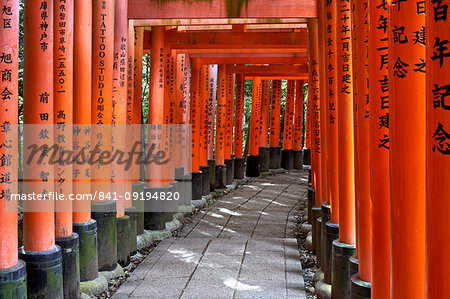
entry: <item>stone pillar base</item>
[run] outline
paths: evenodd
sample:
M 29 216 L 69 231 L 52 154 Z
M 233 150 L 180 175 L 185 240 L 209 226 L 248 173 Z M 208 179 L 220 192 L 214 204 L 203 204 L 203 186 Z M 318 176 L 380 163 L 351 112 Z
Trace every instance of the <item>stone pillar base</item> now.
M 97 224 L 98 255 L 98 271 L 111 271 L 115 269 L 117 265 L 117 237 L 116 214 L 116 201 L 106 201 L 104 202 L 95 202 L 91 204 L 92 212 L 92 218 L 96 220 Z
M 260 172 L 268 172 L 270 167 L 270 148 L 268 147 L 259 147 L 260 165 Z
M 258 155 L 249 155 L 247 156 L 246 171 L 246 176 L 249 177 L 259 177 L 260 175 L 260 156 Z
M 333 244 L 332 253 L 332 298 L 340 299 L 341 298 L 350 298 L 350 280 L 349 271 L 350 257 L 355 253 L 356 249 L 355 245 L 348 244 L 342 243 L 338 240 L 335 240 L 331 243 Z
M 39 252 L 27 251 L 22 246 L 19 250 L 19 258 L 23 260 L 26 264 L 27 288 L 27 298 L 63 298 L 63 282 L 62 259 L 61 247 L 55 246 L 53 250 Z
M 19 260 L 17 265 L 8 269 L 4 269 L 0 271 L 0 298 L 11 298 L 26 299 L 27 297 L 26 267 L 25 262 L 21 260 Z
M 281 147 L 277 146 L 279 147 L 269 147 L 269 168 L 272 169 L 280 169 L 281 167 Z
M 282 149 L 281 152 L 281 167 L 286 170 L 290 170 L 294 168 L 294 151 L 292 150 Z
M 64 298 L 81 298 L 80 285 L 80 272 L 79 249 L 79 237 L 77 233 L 73 233 L 72 236 L 64 238 L 56 238 L 55 243 L 61 248 L 62 258 L 63 280 L 63 288 Z
M 245 158 L 241 157 L 242 158 L 235 158 L 234 165 L 234 179 L 240 180 L 244 179 L 245 173 Z

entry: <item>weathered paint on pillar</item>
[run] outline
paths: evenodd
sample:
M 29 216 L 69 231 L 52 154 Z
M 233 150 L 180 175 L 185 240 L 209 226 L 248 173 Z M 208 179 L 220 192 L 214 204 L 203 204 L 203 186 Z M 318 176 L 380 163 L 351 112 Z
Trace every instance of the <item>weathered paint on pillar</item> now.
M 335 224 L 339 224 L 339 169 L 338 146 L 339 141 L 338 136 L 338 118 L 337 87 L 338 78 L 336 70 L 337 64 L 337 34 L 336 21 L 337 17 L 336 12 L 336 0 L 326 1 L 327 30 L 325 63 L 326 65 L 326 90 L 327 104 L 326 108 L 327 112 L 324 123 L 327 127 L 328 151 L 328 191 L 331 209 L 331 222 Z
M 71 150 L 73 146 L 73 139 L 71 127 L 73 120 L 73 47 L 74 5 L 73 0 L 68 0 L 63 2 L 59 1 L 55 3 L 54 10 L 55 19 L 54 24 L 54 110 L 54 123 L 57 124 L 55 131 L 57 137 L 55 141 L 61 150 Z M 73 231 L 72 224 L 72 201 L 68 200 L 64 200 L 55 202 L 55 233 L 57 238 L 62 238 L 71 236 Z M 56 176 L 55 191 L 66 196 L 66 198 L 73 193 L 72 177 L 73 169 L 73 164 L 69 163 L 56 163 L 55 168 Z M 65 159 L 61 153 L 60 159 Z
M 53 1 L 49 0 L 35 1 L 25 0 L 24 23 L 24 99 L 28 99 L 24 103 L 24 124 L 45 125 L 48 129 L 54 120 L 54 111 L 53 42 Z M 43 251 L 55 249 L 54 201 L 47 200 L 38 202 L 24 201 L 24 210 L 36 208 L 43 212 L 24 212 L 24 246 L 26 251 Z M 41 179 L 38 185 L 33 182 L 24 182 L 24 194 L 35 192 L 39 194 L 54 191 L 54 168 L 47 166 L 38 166 L 24 162 L 24 178 Z M 30 153 L 27 144 L 38 138 L 32 132 L 24 136 L 24 157 L 29 157 Z M 46 140 L 49 144 L 54 144 L 54 137 L 51 133 Z M 45 28 L 40 26 L 41 22 L 49 25 Z M 39 175 L 45 172 L 45 176 Z
M 308 53 L 309 67 L 308 101 L 311 109 L 310 114 L 311 149 L 311 175 L 312 187 L 315 188 L 316 207 L 320 207 L 322 198 L 321 177 L 321 151 L 320 128 L 320 109 L 319 90 L 320 86 L 319 79 L 319 69 L 318 34 L 318 26 L 317 19 L 308 19 L 308 45 L 309 49 Z
M 270 134 L 269 145 L 272 147 L 276 147 L 280 146 L 280 126 L 281 104 L 281 86 L 282 80 L 273 80 L 272 83 L 271 109 L 270 114 Z
M 18 121 L 18 77 L 19 33 L 19 0 L 1 0 L 0 5 L 6 13 L 2 14 L 0 18 L 2 30 L 0 34 L 0 71 L 9 75 L 0 81 L 0 123 L 3 128 L 9 124 L 13 125 L 17 125 Z M 17 182 L 18 178 L 16 172 L 11 172 L 9 181 L 3 181 L 0 185 L 0 217 L 1 221 L 0 230 L 0 269 L 8 269 L 18 264 L 18 232 L 17 201 L 11 201 L 8 195 L 17 193 Z M 0 155 L 3 161 L 9 161 L 13 165 L 17 165 L 17 156 L 7 154 L 5 150 L 5 144 L 13 144 L 15 148 L 11 149 L 13 153 L 19 151 L 16 144 L 8 133 L 0 132 Z M 2 162 L 0 166 L 0 176 L 5 178 L 7 171 L 7 164 Z
M 214 160 L 214 143 L 215 145 L 214 134 L 215 117 L 217 90 L 217 77 L 218 65 L 209 65 L 209 73 L 208 96 L 208 145 L 207 160 Z
M 286 101 L 284 119 L 284 126 L 283 145 L 283 149 L 288 150 L 292 150 L 293 142 L 293 123 L 294 111 L 295 89 L 295 80 L 288 80 L 287 83 Z
M 293 149 L 297 151 L 301 151 L 303 147 L 302 140 L 303 118 L 303 102 L 304 98 L 303 89 L 304 84 L 303 80 L 297 80 L 296 82 L 295 103 L 294 124 Z
M 227 74 L 226 89 L 226 100 L 227 98 L 226 111 L 225 144 L 225 159 L 231 159 L 231 155 L 233 150 L 233 122 L 234 108 L 235 80 L 235 76 L 232 72 Z
M 268 145 L 268 137 L 269 125 L 270 103 L 270 80 L 262 80 L 262 88 L 261 111 L 261 128 L 260 143 L 260 147 L 267 147 Z
M 450 192 L 450 186 L 445 178 L 449 178 L 450 160 L 450 128 L 449 96 L 450 86 L 450 75 L 448 71 L 450 66 L 450 54 L 448 50 L 448 45 L 450 38 L 450 22 L 448 13 L 449 1 L 426 1 L 427 9 L 426 23 L 427 33 L 427 53 L 427 78 L 426 119 L 427 124 L 426 137 L 426 171 L 427 175 L 426 220 L 426 298 L 450 298 L 450 284 L 447 270 L 450 265 L 449 253 L 450 249 L 449 229 L 450 221 L 449 213 L 450 207 L 448 199 Z
M 74 1 L 74 47 L 73 70 L 74 74 L 73 89 L 73 119 L 74 127 L 78 126 L 83 127 L 91 124 L 91 112 L 92 80 L 92 1 L 88 0 L 78 1 Z M 73 190 L 75 194 L 89 194 L 91 191 L 90 175 L 91 171 L 89 164 L 81 164 L 75 163 L 73 167 L 74 171 L 73 180 L 74 178 Z M 89 221 L 91 217 L 89 201 L 73 201 L 73 223 L 81 223 Z M 91 134 L 76 134 L 73 141 L 87 151 L 90 144 L 91 138 Z
M 201 125 L 200 110 L 201 105 L 200 100 L 200 70 L 201 66 L 198 59 L 193 59 L 191 71 L 191 88 L 190 111 L 190 120 L 192 131 L 192 172 L 199 172 L 200 160 L 200 135 Z
M 418 7 L 416 1 L 393 1 L 389 8 L 389 82 L 390 100 L 389 104 L 390 112 L 389 116 L 390 128 L 389 144 L 390 150 L 390 170 L 391 220 L 391 292 L 392 298 L 424 298 L 425 278 L 425 180 L 426 176 L 425 167 L 425 57 L 425 45 L 414 41 L 415 31 L 420 31 L 425 24 L 425 15 L 424 8 Z M 379 146 L 383 146 L 388 140 L 382 139 Z
M 250 128 L 248 133 L 249 134 L 249 155 L 255 156 L 259 156 L 259 146 L 260 132 L 261 106 L 261 102 L 262 86 L 260 77 L 255 77 L 253 80 L 252 103 L 251 117 L 250 124 Z
M 368 68 L 368 0 L 362 1 L 352 1 L 355 8 L 352 15 L 353 31 L 353 39 L 352 50 L 354 59 L 353 75 L 354 73 L 354 90 L 355 144 L 355 192 L 357 203 L 357 250 L 359 265 L 358 269 L 360 280 L 371 282 L 371 240 L 372 236 L 371 227 L 371 208 L 372 204 L 370 196 L 370 169 L 369 126 L 370 118 Z
M 353 103 L 352 92 L 353 88 L 352 67 L 352 49 L 351 18 L 350 3 L 346 1 L 339 1 L 337 4 L 337 28 L 341 28 L 337 33 L 337 59 L 338 97 L 338 125 L 339 147 L 338 151 L 339 163 L 339 239 L 342 243 L 351 244 L 355 244 L 356 239 L 355 230 L 355 197 L 354 174 L 354 150 Z
M 128 152 L 126 145 L 128 145 L 127 138 L 127 132 L 126 127 L 128 110 L 127 112 L 127 57 L 128 39 L 127 0 L 115 0 L 114 37 L 113 84 L 113 108 L 112 123 L 117 126 L 113 126 L 113 149 Z M 131 187 L 128 181 L 129 175 L 129 171 L 124 170 L 123 166 L 113 162 L 112 169 L 112 191 L 118 195 L 118 199 L 116 203 L 117 212 L 116 217 L 121 219 L 125 214 L 125 192 L 131 192 Z
M 201 135 L 200 158 L 200 166 L 208 166 L 208 143 L 209 135 L 208 131 L 209 127 L 208 125 L 209 119 L 209 67 L 208 65 L 202 65 L 201 70 L 202 76 L 201 74 L 200 91 L 200 101 L 201 105 L 200 109 L 201 121 Z
M 99 145 L 102 151 L 111 151 L 111 134 L 108 128 L 112 123 L 113 71 L 114 35 L 114 1 L 106 2 L 99 0 L 95 0 L 93 3 L 93 28 L 92 45 L 93 49 L 92 72 L 92 117 L 92 124 L 95 125 L 92 137 L 93 147 Z M 92 178 L 96 180 L 91 183 L 92 192 L 111 192 L 111 164 L 105 164 L 98 167 L 91 167 Z M 101 130 L 100 134 L 95 133 Z
M 226 107 L 226 65 L 219 65 L 218 70 L 218 81 L 217 104 L 216 129 L 216 136 L 215 159 L 216 165 L 224 165 L 225 155 L 224 151 L 225 139 L 225 129 Z
M 244 107 L 245 85 L 244 74 L 236 74 L 236 96 L 235 129 L 235 135 L 234 150 L 235 158 L 243 158 L 243 136 L 244 114 Z

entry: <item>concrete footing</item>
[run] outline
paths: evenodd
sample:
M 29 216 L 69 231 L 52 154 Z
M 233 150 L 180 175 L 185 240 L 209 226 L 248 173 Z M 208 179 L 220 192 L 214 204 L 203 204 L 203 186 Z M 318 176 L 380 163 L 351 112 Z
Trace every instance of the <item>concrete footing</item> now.
M 277 169 L 281 168 L 281 147 L 277 146 L 279 147 L 269 147 L 269 168 L 272 169 Z
M 303 169 L 303 150 L 295 150 L 293 151 L 294 159 L 294 169 L 301 170 Z
M 281 151 L 281 167 L 286 170 L 290 170 L 294 168 L 294 152 L 293 150 L 283 149 Z
M 249 155 L 247 156 L 246 171 L 246 176 L 249 177 L 259 177 L 260 175 L 260 156 L 258 155 Z
M 349 271 L 350 257 L 355 253 L 356 249 L 355 245 L 348 244 L 342 243 L 338 240 L 333 240 L 332 259 L 332 298 L 340 299 L 349 298 L 350 296 L 350 280 Z
M 80 289 L 80 271 L 79 248 L 79 237 L 77 233 L 73 233 L 72 236 L 64 238 L 56 238 L 55 242 L 61 249 L 62 259 L 63 281 L 63 288 L 64 298 L 80 298 L 81 294 Z
M 322 265 L 323 263 L 324 278 L 324 282 L 331 285 L 332 275 L 332 242 L 339 238 L 339 225 L 332 223 L 328 221 L 325 226 L 325 236 L 324 249 L 323 260 Z
M 349 276 L 351 277 L 353 275 L 358 273 L 359 271 L 359 261 L 356 255 L 354 255 L 350 257 L 349 262 Z
M 307 203 L 308 205 L 308 223 L 311 224 L 312 224 L 312 209 L 315 205 L 315 189 L 311 187 L 308 187 Z
M 310 166 L 311 164 L 311 150 L 308 148 L 304 148 L 303 151 L 303 165 L 307 165 Z
M 124 267 L 130 263 L 130 216 L 124 216 L 116 219 L 117 235 L 117 263 Z
M 232 184 L 234 177 L 234 158 L 226 159 L 224 161 L 226 168 L 226 185 L 228 185 Z
M 210 179 L 209 166 L 200 166 L 200 172 L 203 174 L 201 175 L 202 181 L 202 196 L 208 195 L 211 191 L 210 190 Z
M 199 172 L 192 172 L 192 200 L 196 200 L 201 199 L 203 190 L 202 185 L 202 174 L 199 170 Z
M 270 148 L 268 147 L 259 147 L 260 165 L 260 172 L 265 172 L 269 171 L 270 165 Z
M 331 210 L 330 205 L 328 202 L 324 202 L 321 206 L 321 257 L 321 263 L 320 267 L 324 270 L 324 265 L 326 261 L 325 258 L 325 249 L 326 229 L 326 223 L 330 220 L 331 214 Z
M 129 241 L 129 251 L 131 256 L 135 254 L 137 251 L 137 214 L 136 209 L 135 207 L 131 207 L 126 209 L 125 210 L 125 215 L 127 215 L 130 219 Z
M 92 214 L 91 212 L 92 218 L 96 220 L 97 224 L 98 253 L 98 271 L 111 271 L 115 269 L 117 262 L 117 238 L 116 215 L 116 201 L 106 201 L 104 202 L 95 202 L 91 204 Z
M 19 258 L 26 263 L 27 287 L 27 298 L 33 299 L 42 298 L 63 298 L 63 281 L 62 258 L 61 248 L 59 246 L 55 246 L 52 250 L 40 252 L 26 251 L 22 246 L 19 250 Z
M 24 261 L 20 260 L 16 266 L 0 271 L 0 298 L 9 298 L 26 299 L 27 297 L 26 265 Z
M 208 160 L 209 174 L 210 192 L 213 192 L 215 189 L 215 169 L 216 165 L 215 160 Z
M 108 282 L 106 278 L 102 275 L 98 275 L 95 279 L 89 281 L 81 282 L 80 284 L 80 288 L 82 293 L 87 295 L 92 296 L 98 295 L 102 293 L 107 290 L 108 286 Z
M 320 247 L 320 232 L 318 227 L 317 226 L 318 223 L 317 220 L 321 215 L 321 208 L 319 207 L 315 207 L 313 206 L 311 210 L 312 214 L 311 219 L 312 228 L 313 246 L 314 251 L 318 256 L 318 250 Z
M 371 297 L 371 283 L 366 281 L 361 280 L 358 275 L 359 274 L 353 274 L 351 277 L 351 281 L 350 298 L 353 299 L 370 299 Z
M 144 202 L 141 200 L 133 200 L 133 206 L 136 210 L 136 234 L 139 235 L 143 233 L 144 231 Z M 138 182 L 132 184 L 132 194 L 137 194 L 139 199 L 140 198 L 144 191 L 144 186 L 145 186 L 144 182 Z
M 216 165 L 215 172 L 215 189 L 225 189 L 226 187 L 226 173 L 227 169 L 225 165 Z
M 191 199 L 192 191 L 192 177 L 191 173 L 189 173 L 185 174 L 185 172 L 184 167 L 176 167 L 175 170 L 175 179 L 178 183 L 178 191 L 180 195 L 181 196 L 179 197 L 183 199 L 180 205 L 183 206 L 190 207 L 192 204 L 192 197 Z
M 89 220 L 91 221 L 80 223 L 73 223 L 73 231 L 78 234 L 79 238 L 79 251 L 80 273 L 80 282 L 95 280 L 98 276 L 98 255 L 97 250 L 98 246 L 97 231 L 97 222 L 93 219 Z
M 240 180 L 244 179 L 245 173 L 245 158 L 241 157 L 242 158 L 235 158 L 234 161 L 234 179 L 236 180 Z

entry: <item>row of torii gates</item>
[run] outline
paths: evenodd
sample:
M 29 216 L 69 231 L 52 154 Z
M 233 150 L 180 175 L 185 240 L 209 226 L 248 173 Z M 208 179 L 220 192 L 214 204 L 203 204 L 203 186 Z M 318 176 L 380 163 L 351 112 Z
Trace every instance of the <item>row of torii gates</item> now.
M 450 267 L 449 202 L 450 185 L 447 177 L 450 164 L 450 119 L 446 97 L 450 95 L 448 0 L 279 1 L 265 0 L 230 1 L 66 0 L 24 0 L 23 112 L 25 125 L 102 125 L 117 124 L 140 125 L 142 121 L 142 55 L 151 53 L 148 124 L 189 124 L 192 130 L 189 160 L 171 167 L 169 177 L 192 189 L 192 201 L 245 176 L 255 176 L 271 168 L 300 168 L 302 156 L 311 161 L 309 222 L 313 225 L 313 242 L 323 277 L 315 287 L 321 297 L 346 298 L 450 298 L 450 281 L 446 270 Z M 90 201 L 41 202 L 48 212 L 23 212 L 23 247 L 18 247 L 18 213 L 7 209 L 18 205 L 8 197 L 18 190 L 17 156 L 6 154 L 10 141 L 5 128 L 18 123 L 19 41 L 19 0 L 0 0 L 1 15 L 0 48 L 1 169 L 0 230 L 0 298 L 75 298 L 80 296 L 80 285 L 100 279 L 99 271 L 115 271 L 117 263 L 125 267 L 136 248 L 136 235 L 144 233 L 144 229 L 161 230 L 173 216 L 174 212 L 139 213 L 127 200 Z M 111 166 L 101 168 L 109 179 L 98 182 L 92 178 L 97 170 L 90 166 L 65 166 L 69 173 L 77 170 L 84 174 L 80 180 L 66 180 L 57 167 L 24 165 L 24 174 L 36 173 L 37 184 L 24 180 L 24 192 L 42 193 L 60 189 L 65 193 L 128 192 L 176 185 L 154 180 L 152 168 L 140 172 L 140 165 L 131 167 L 129 181 Z M 243 153 L 244 80 L 254 80 L 247 157 Z M 141 137 L 121 131 L 114 141 L 109 134 L 101 142 L 103 148 L 123 146 Z M 288 79 L 282 146 L 280 142 L 281 79 Z M 95 144 L 99 135 L 74 136 L 74 143 Z M 303 84 L 308 81 L 307 118 L 303 118 Z M 186 211 L 191 201 L 180 203 L 179 211 Z M 302 141 L 303 122 L 306 128 L 304 149 Z M 50 176 L 41 177 L 43 168 Z M 143 174 L 146 184 L 138 181 Z

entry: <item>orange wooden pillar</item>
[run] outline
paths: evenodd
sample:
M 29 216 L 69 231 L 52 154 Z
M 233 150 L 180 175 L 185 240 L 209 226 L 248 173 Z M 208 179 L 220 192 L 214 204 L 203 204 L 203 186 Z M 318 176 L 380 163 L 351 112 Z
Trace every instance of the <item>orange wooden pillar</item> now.
M 0 219 L 2 219 L 2 224 L 0 227 L 0 279 L 2 287 L 0 287 L 0 297 L 8 298 L 19 298 L 26 293 L 26 282 L 25 263 L 18 259 L 18 225 L 17 200 L 11 200 L 11 194 L 16 194 L 18 190 L 18 178 L 16 168 L 18 162 L 17 157 L 18 148 L 17 143 L 17 133 L 13 135 L 12 133 L 17 132 L 18 116 L 18 64 L 19 32 L 19 0 L 11 1 L 1 0 L 0 5 L 6 13 L 1 15 L 1 24 L 9 23 L 8 27 L 2 26 L 2 31 L 0 34 L 0 70 L 9 76 L 0 82 L 0 119 L 1 125 L 5 128 L 9 123 L 12 130 L 9 133 L 4 130 L 0 133 L 0 155 L 3 161 L 9 161 L 10 163 L 1 162 L 0 167 L 0 176 L 4 179 L 7 175 L 11 175 L 9 181 L 3 180 L 0 186 Z M 8 150 L 4 149 L 6 144 L 10 144 L 14 146 Z
M 151 50 L 149 94 L 149 103 L 148 122 L 149 128 L 148 146 L 155 144 L 156 147 L 161 146 L 157 141 L 162 137 L 162 129 L 158 129 L 164 124 L 164 101 L 165 93 L 164 82 L 165 68 L 164 66 L 165 50 L 164 42 L 165 26 L 153 26 L 151 32 Z M 160 187 L 163 185 L 162 180 L 162 167 L 155 166 L 155 163 L 148 163 L 146 166 L 146 181 L 148 187 Z
M 24 152 L 24 161 L 32 155 L 30 145 L 53 145 L 55 140 L 52 126 L 54 119 L 53 34 L 54 30 L 53 23 L 54 10 L 53 1 L 25 1 L 24 22 L 24 98 L 29 99 L 24 102 Z M 19 255 L 27 264 L 27 277 L 39 277 L 39 280 L 28 280 L 27 287 L 28 297 L 63 298 L 63 283 L 60 247 L 55 245 L 54 201 L 50 199 L 55 189 L 55 168 L 47 163 L 38 166 L 37 161 L 24 162 L 24 194 L 37 194 L 46 200 L 36 200 L 24 202 L 24 247 L 20 249 Z M 45 142 L 39 138 L 45 136 Z M 4 21 L 4 13 L 1 17 Z
M 337 83 L 339 80 L 336 73 L 337 62 L 337 58 L 336 54 L 337 50 L 336 5 L 336 1 L 326 1 L 325 14 L 326 12 L 326 53 L 325 57 L 326 73 L 325 71 L 326 80 L 325 93 L 326 97 L 325 106 L 326 112 L 322 123 L 327 129 L 326 135 L 327 137 L 327 186 L 329 206 L 329 221 L 325 220 L 323 226 L 323 260 L 324 282 L 331 285 L 332 259 L 332 242 L 339 238 L 339 205 L 338 158 L 338 146 L 339 140 L 338 136 L 337 93 Z
M 389 91 L 388 68 L 388 15 L 387 6 L 383 0 L 369 1 L 369 84 L 370 122 L 369 126 L 370 134 L 369 148 L 370 156 L 370 193 L 372 201 L 372 279 L 371 284 L 372 298 L 390 298 L 390 246 L 385 245 L 390 243 L 390 209 L 389 146 Z
M 113 86 L 112 133 L 112 146 L 115 151 L 130 152 L 129 144 L 130 140 L 127 136 L 127 119 L 128 111 L 127 104 L 128 100 L 127 87 L 128 76 L 127 72 L 128 44 L 128 28 L 127 9 L 128 1 L 124 0 L 115 0 L 114 35 Z M 115 160 L 112 165 L 111 169 L 112 173 L 112 190 L 114 195 L 117 196 L 116 208 L 117 228 L 117 255 L 118 263 L 123 266 L 127 266 L 130 261 L 130 250 L 129 245 L 132 240 L 130 240 L 130 216 L 125 215 L 125 198 L 128 198 L 127 193 L 131 192 L 130 169 L 122 164 Z
M 426 201 L 426 275 L 425 298 L 450 298 L 450 286 L 447 271 L 450 261 L 448 254 L 450 248 L 448 227 L 449 223 L 448 213 L 449 209 L 448 195 L 450 191 L 449 185 L 444 178 L 448 177 L 450 162 L 450 143 L 449 139 L 450 115 L 448 111 L 448 91 L 450 87 L 450 76 L 448 69 L 450 62 L 447 46 L 450 34 L 449 29 L 448 9 L 449 1 L 427 1 L 427 14 L 426 18 L 427 38 L 426 56 L 427 66 L 427 77 L 426 120 L 427 124 L 426 133 L 426 167 L 427 183 L 426 190 L 427 194 Z
M 209 169 L 209 190 L 214 192 L 215 186 L 215 170 L 216 166 L 214 157 L 215 133 L 215 124 L 216 108 L 217 86 L 217 79 L 218 65 L 208 65 L 209 73 L 208 88 L 208 103 L 207 114 L 208 112 L 207 127 L 208 140 L 207 147 L 207 161 Z
M 311 109 L 310 113 L 311 151 L 311 178 L 312 186 L 315 190 L 315 206 L 320 208 L 321 202 L 321 177 L 320 173 L 321 169 L 321 161 L 320 156 L 321 152 L 320 133 L 320 111 L 319 88 L 319 64 L 318 60 L 319 56 L 318 51 L 318 26 L 316 18 L 308 21 L 308 46 L 309 74 L 308 95 L 308 99 Z
M 201 100 L 200 96 L 201 84 L 200 76 L 201 72 L 201 67 L 200 63 L 198 59 L 192 59 L 191 76 L 191 87 L 190 110 L 190 122 L 192 130 L 192 200 L 200 200 L 202 196 L 202 176 L 200 170 L 200 147 L 201 139 L 200 141 L 201 119 Z
M 184 54 L 177 54 L 176 71 L 176 86 L 175 90 L 176 104 L 175 115 L 176 123 L 180 124 L 182 132 L 180 143 L 180 150 L 181 160 L 180 167 L 183 167 L 185 175 L 191 171 L 191 141 L 187 139 L 190 134 L 186 125 L 189 124 L 190 109 L 189 108 L 189 94 L 190 84 L 189 77 L 190 67 L 188 55 Z
M 218 70 L 218 77 L 216 119 L 216 129 L 215 152 L 215 162 L 216 166 L 215 177 L 215 189 L 222 189 L 226 187 L 226 176 L 225 155 L 224 151 L 225 143 L 225 133 L 226 111 L 226 65 L 219 65 Z
M 111 133 L 113 103 L 113 65 L 114 43 L 114 1 L 105 2 L 100 0 L 93 1 L 93 2 L 93 26 L 92 47 L 93 51 L 92 58 L 92 87 L 91 120 L 93 125 L 92 132 L 92 147 L 99 152 L 109 152 L 112 150 Z M 92 205 L 92 218 L 97 221 L 98 243 L 98 259 L 99 271 L 111 271 L 115 269 L 117 264 L 116 213 L 116 202 L 112 200 L 113 195 L 111 192 L 111 163 L 102 164 L 96 163 L 91 169 L 91 192 L 99 195 Z
M 62 161 L 67 160 L 63 153 L 72 150 L 73 146 L 73 51 L 74 47 L 73 43 L 74 29 L 74 2 L 70 0 L 63 2 L 55 2 L 54 9 L 55 18 L 54 24 L 54 107 L 55 141 L 60 151 L 58 156 Z M 68 197 L 73 195 L 73 164 L 65 162 L 55 164 L 55 191 L 59 194 L 64 195 L 65 200 L 58 200 L 55 204 L 55 228 L 56 244 L 62 248 L 62 259 L 64 267 L 63 272 L 63 289 L 65 297 L 75 297 L 79 295 L 80 291 L 80 277 L 79 273 L 70 273 L 72 269 L 76 269 L 79 264 L 79 238 L 77 233 L 73 234 L 72 211 L 72 200 Z
M 390 154 L 391 236 L 391 298 L 424 298 L 425 290 L 425 182 L 426 177 L 425 170 L 425 62 L 425 45 L 414 41 L 415 32 L 425 26 L 425 13 L 416 2 L 393 1 L 389 9 L 389 49 L 389 72 L 390 112 L 389 116 L 390 134 L 389 139 L 380 140 L 379 146 L 383 146 L 389 141 Z
M 243 136 L 244 114 L 244 107 L 245 85 L 245 80 L 243 74 L 236 74 L 236 97 L 235 120 L 234 150 L 235 158 L 234 162 L 235 164 L 234 179 L 244 179 L 245 162 L 245 158 L 243 156 Z
M 92 67 L 92 0 L 74 1 L 74 28 L 73 71 L 73 102 L 74 144 L 79 145 L 78 152 L 74 147 L 74 154 L 78 154 L 89 151 L 91 143 L 91 136 L 90 132 L 91 126 Z M 91 199 L 84 197 L 91 194 L 91 165 L 87 163 L 80 164 L 76 163 L 73 166 L 73 191 L 78 200 L 73 201 L 73 230 L 79 235 L 80 241 L 79 253 L 80 259 L 80 282 L 95 280 L 98 276 L 98 255 L 96 246 L 97 234 L 97 222 L 91 218 Z
M 310 121 L 311 115 L 310 111 L 311 107 L 309 99 L 309 95 L 306 98 L 306 103 L 305 124 L 305 140 L 304 149 L 303 164 L 306 165 L 311 165 L 311 136 Z M 309 81 L 308 83 L 308 90 L 309 88 Z
M 214 141 L 215 130 L 214 126 L 215 122 L 215 116 L 217 93 L 217 85 L 218 65 L 209 65 L 209 71 L 208 94 L 208 147 L 207 156 L 207 160 L 215 163 L 214 156 L 214 149 L 215 139 Z M 210 166 L 215 167 L 212 163 Z
M 296 80 L 295 104 L 294 120 L 293 137 L 294 164 L 294 169 L 303 169 L 303 105 L 304 95 L 303 91 L 304 85 L 304 80 Z
M 292 169 L 294 165 L 293 144 L 293 122 L 294 112 L 295 90 L 295 80 L 288 80 L 287 82 L 286 101 L 284 117 L 284 126 L 283 143 L 283 147 L 281 151 L 281 168 L 288 170 Z
M 226 86 L 226 103 L 225 142 L 224 151 L 225 155 L 224 158 L 225 158 L 224 162 L 226 166 L 226 181 L 227 185 L 231 185 L 233 181 L 234 175 L 234 156 L 232 155 L 233 147 L 233 140 L 234 118 L 234 106 L 235 84 L 235 75 L 232 73 L 227 73 Z
M 208 127 L 209 118 L 209 65 L 201 65 L 200 86 L 200 102 L 199 112 L 200 120 L 200 156 L 199 154 L 200 162 L 200 170 L 202 173 L 202 195 L 206 195 L 210 194 L 210 176 L 208 162 L 208 152 L 209 132 L 208 133 L 209 125 Z
M 321 215 L 322 193 L 321 182 L 321 153 L 320 130 L 320 107 L 319 90 L 320 86 L 319 75 L 318 26 L 317 19 L 310 19 L 308 22 L 308 52 L 309 72 L 308 99 L 311 110 L 310 115 L 311 151 L 311 170 L 310 175 L 311 187 L 308 191 L 309 204 L 311 212 L 311 217 L 313 240 L 313 248 L 316 252 L 319 259 L 318 264 L 321 264 L 321 235 L 320 230 L 321 226 L 319 222 Z
M 271 84 L 270 80 L 262 80 L 261 110 L 261 120 L 260 127 L 261 131 L 260 138 L 259 150 L 260 160 L 260 171 L 265 172 L 269 171 L 270 162 L 268 142 L 269 123 L 270 107 L 270 90 Z
M 352 48 L 354 65 L 353 69 L 354 87 L 353 97 L 354 103 L 355 161 L 355 185 L 356 207 L 357 256 L 358 260 L 358 274 L 354 274 L 351 278 L 351 294 L 370 298 L 371 266 L 372 262 L 371 253 L 371 240 L 372 236 L 371 227 L 371 208 L 372 204 L 370 194 L 370 169 L 369 126 L 370 118 L 368 72 L 368 1 L 354 1 L 355 9 L 352 14 L 353 40 Z
M 246 177 L 258 177 L 260 174 L 260 167 L 259 144 L 260 133 L 261 107 L 261 102 L 262 86 L 260 77 L 255 77 L 253 80 L 252 103 L 251 118 L 249 132 L 248 131 L 249 137 L 249 153 L 247 157 L 246 172 Z
M 338 150 L 339 168 L 339 240 L 333 241 L 332 271 L 332 296 L 336 298 L 344 298 L 349 296 L 350 287 L 349 266 L 349 258 L 354 254 L 355 250 L 356 235 L 355 228 L 355 210 L 354 159 L 354 133 L 353 99 L 352 95 L 353 89 L 352 59 L 351 6 L 349 1 L 338 1 L 337 4 L 337 36 L 337 76 L 338 80 L 337 85 L 338 111 L 338 130 L 339 146 Z
M 269 169 L 277 169 L 281 168 L 281 155 L 280 136 L 280 132 L 281 100 L 281 90 L 282 80 L 273 80 L 272 85 L 271 106 L 270 113 L 269 152 Z

